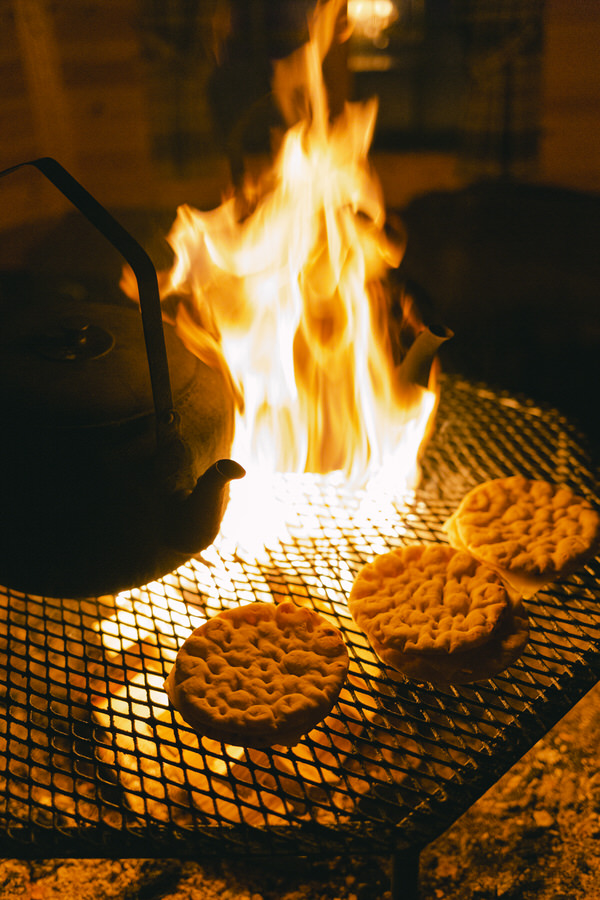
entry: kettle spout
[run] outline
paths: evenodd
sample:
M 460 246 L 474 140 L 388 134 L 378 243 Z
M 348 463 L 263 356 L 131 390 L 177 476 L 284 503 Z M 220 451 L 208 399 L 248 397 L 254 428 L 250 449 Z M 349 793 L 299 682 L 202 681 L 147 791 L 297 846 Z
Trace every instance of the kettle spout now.
M 397 370 L 398 383 L 407 387 L 412 386 L 428 387 L 431 368 L 434 362 L 439 347 L 447 340 L 453 337 L 453 332 L 446 327 L 441 326 L 433 328 L 424 327 L 417 335 Z
M 212 544 L 218 534 L 222 519 L 228 502 L 230 481 L 242 478 L 246 474 L 243 467 L 231 459 L 221 459 L 210 466 L 198 480 L 192 491 L 182 499 L 173 499 L 165 513 L 164 528 L 165 542 L 170 546 L 185 554 L 194 555 Z

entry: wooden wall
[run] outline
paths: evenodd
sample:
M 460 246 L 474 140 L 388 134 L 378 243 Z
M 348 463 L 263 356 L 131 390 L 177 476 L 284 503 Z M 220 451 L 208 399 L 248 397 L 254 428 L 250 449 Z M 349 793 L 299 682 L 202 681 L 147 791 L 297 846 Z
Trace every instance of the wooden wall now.
M 583 190 L 600 191 L 600 3 L 596 0 L 547 0 L 545 32 L 543 129 L 540 160 L 540 177 L 543 181 Z
M 227 180 L 227 166 L 217 159 L 207 160 L 206 171 L 190 179 L 180 178 L 160 166 L 153 157 L 153 134 L 159 127 L 147 62 L 142 51 L 141 4 L 134 0 L 4 0 L 0 4 L 0 169 L 40 156 L 53 155 L 108 207 L 169 207 L 185 201 L 215 205 Z M 8 177 L 0 184 L 1 230 L 32 221 L 65 208 L 65 202 L 31 169 Z
M 186 201 L 205 207 L 217 204 L 229 177 L 223 159 L 207 157 L 194 173 L 185 175 L 170 171 L 153 156 L 153 146 L 165 107 L 159 103 L 142 46 L 142 3 L 137 0 L 2 0 L 0 7 L 0 168 L 41 155 L 56 155 L 103 203 L 113 207 L 173 206 Z M 595 0 L 547 0 L 546 47 L 544 70 L 545 93 L 539 179 L 583 190 L 600 191 L 600 4 Z M 401 160 L 392 155 L 377 160 L 389 205 L 399 205 L 416 193 L 457 184 L 453 158 L 447 155 L 412 154 Z M 0 184 L 0 232 L 60 210 L 62 201 L 30 174 L 14 176 Z M 202 129 L 202 110 L 197 120 Z

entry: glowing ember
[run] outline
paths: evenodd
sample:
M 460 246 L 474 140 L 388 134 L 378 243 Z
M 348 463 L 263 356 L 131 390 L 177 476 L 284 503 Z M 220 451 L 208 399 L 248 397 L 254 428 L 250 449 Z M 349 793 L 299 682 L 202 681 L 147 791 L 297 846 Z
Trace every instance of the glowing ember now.
M 389 331 L 391 297 L 386 285 L 386 273 L 400 263 L 404 249 L 403 241 L 386 233 L 384 204 L 379 184 L 366 160 L 376 120 L 377 103 L 347 104 L 339 117 L 331 122 L 321 65 L 335 34 L 342 2 L 319 3 L 309 27 L 310 41 L 274 68 L 274 91 L 288 127 L 270 171 L 254 182 L 248 177 L 242 190 L 209 213 L 181 206 L 168 238 L 176 257 L 171 271 L 161 276 L 162 297 L 177 298 L 176 328 L 187 347 L 210 365 L 219 366 L 229 379 L 238 409 L 232 457 L 242 463 L 249 475 L 235 486 L 222 533 L 228 533 L 237 502 L 251 515 L 251 531 L 256 535 L 258 509 L 264 514 L 274 489 L 274 473 L 332 473 L 360 488 L 378 482 L 399 495 L 416 482 L 419 449 L 435 406 L 436 391 L 412 383 L 404 365 L 398 367 Z

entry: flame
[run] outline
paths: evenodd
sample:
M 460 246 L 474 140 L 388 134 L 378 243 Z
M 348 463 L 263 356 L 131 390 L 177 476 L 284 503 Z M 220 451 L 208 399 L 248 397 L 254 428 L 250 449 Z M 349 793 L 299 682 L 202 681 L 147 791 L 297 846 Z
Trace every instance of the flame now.
M 233 193 L 216 209 L 206 212 L 181 205 L 168 237 L 176 259 L 170 271 L 161 274 L 161 296 L 176 300 L 175 327 L 188 348 L 227 376 L 238 408 L 232 457 L 245 466 L 249 476 L 234 488 L 245 492 L 245 507 L 264 508 L 276 473 L 335 473 L 359 487 L 379 480 L 400 494 L 417 479 L 419 449 L 435 407 L 436 391 L 408 384 L 400 375 L 390 330 L 391 295 L 386 283 L 387 272 L 398 266 L 404 251 L 404 240 L 387 228 L 382 191 L 367 159 L 377 117 L 377 102 L 348 103 L 336 120 L 331 120 L 321 66 L 333 39 L 343 39 L 340 17 L 343 0 L 318 3 L 309 25 L 309 41 L 288 58 L 275 64 L 273 90 L 287 126 L 270 169 L 254 180 L 247 176 L 241 192 Z M 256 500 L 249 499 L 253 484 Z

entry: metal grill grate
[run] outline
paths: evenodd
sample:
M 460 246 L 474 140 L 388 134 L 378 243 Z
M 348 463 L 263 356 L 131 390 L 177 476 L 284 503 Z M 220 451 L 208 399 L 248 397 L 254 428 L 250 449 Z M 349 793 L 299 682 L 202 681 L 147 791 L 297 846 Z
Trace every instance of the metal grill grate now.
M 370 508 L 367 500 L 324 483 L 318 488 L 281 484 L 290 513 L 291 537 L 258 562 L 223 552 L 207 561 L 195 559 L 162 581 L 116 596 L 70 600 L 28 596 L 5 589 L 0 590 L 0 826 L 6 855 L 196 855 L 209 852 L 264 853 L 382 852 L 424 844 L 436 837 L 510 766 L 597 680 L 600 661 L 599 560 L 527 602 L 532 638 L 522 658 L 501 676 L 472 685 L 440 689 L 396 679 L 379 663 L 348 615 L 346 597 L 358 568 L 377 553 L 409 541 L 444 541 L 442 526 L 466 491 L 478 482 L 518 471 L 528 476 L 564 481 L 599 504 L 596 480 L 577 434 L 557 412 L 456 380 L 444 379 L 435 433 L 427 449 L 420 488 L 404 509 Z M 349 679 L 332 714 L 293 748 L 247 751 L 198 738 L 170 709 L 161 684 L 189 631 L 222 608 L 255 600 L 285 599 L 313 607 L 331 618 L 343 632 L 351 659 Z

